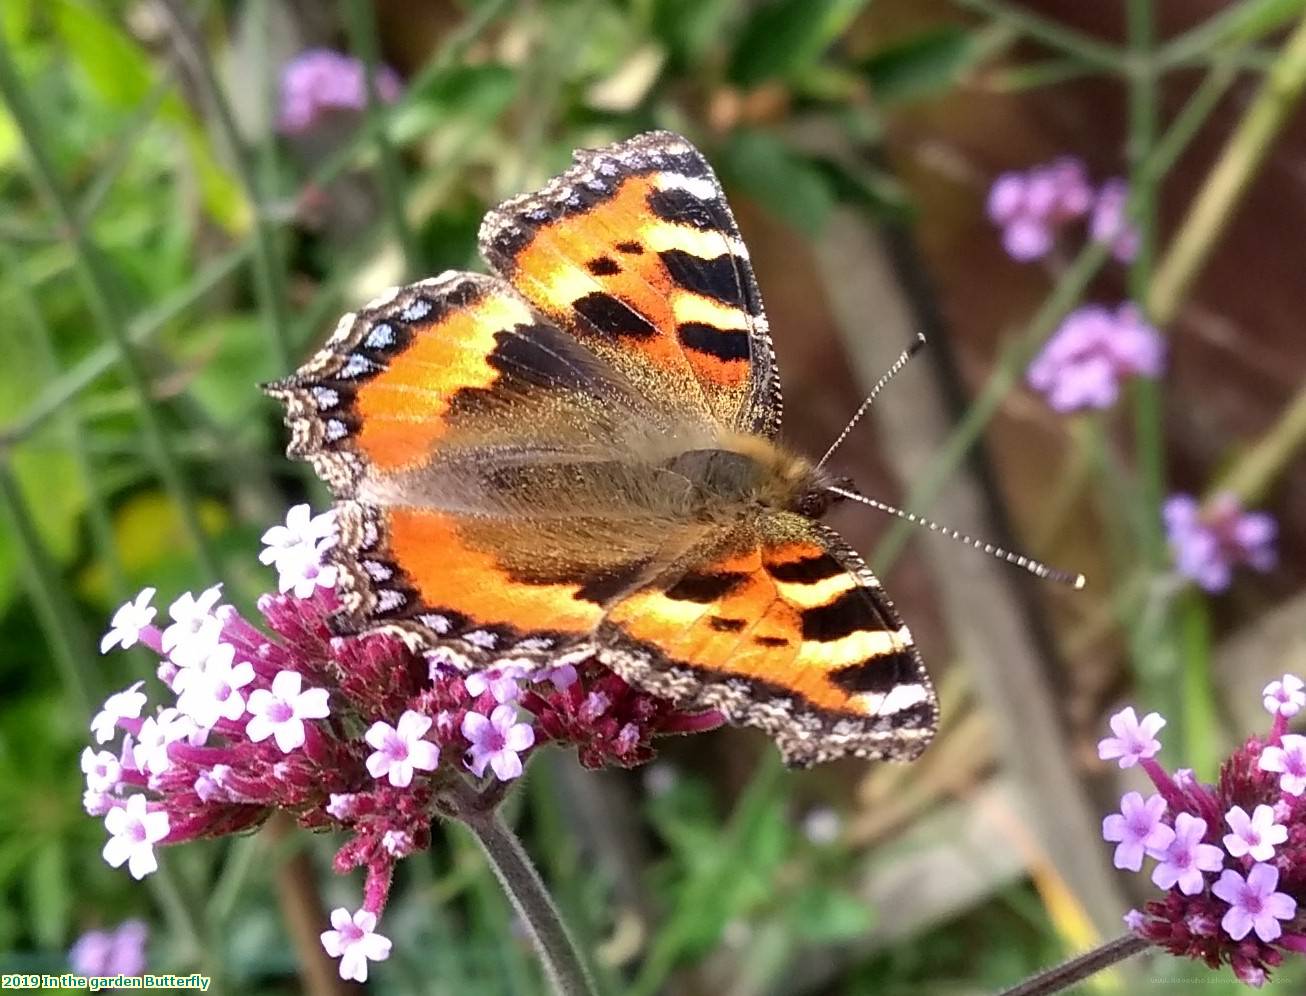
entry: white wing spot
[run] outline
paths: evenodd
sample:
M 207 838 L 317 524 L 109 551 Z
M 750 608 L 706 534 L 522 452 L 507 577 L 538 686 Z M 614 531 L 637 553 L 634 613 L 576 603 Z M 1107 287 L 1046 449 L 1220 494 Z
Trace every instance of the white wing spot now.
M 378 606 L 381 612 L 390 612 L 402 606 L 405 602 L 405 597 L 401 592 L 391 589 L 383 589 L 378 592 Z
M 432 306 L 431 302 L 423 298 L 418 298 L 408 304 L 401 312 L 401 317 L 407 321 L 416 321 L 424 318 L 432 311 Z
M 656 177 L 655 182 L 660 189 L 676 189 L 683 190 L 699 200 L 706 201 L 718 200 L 720 192 L 716 184 L 706 177 L 690 177 L 673 173 L 667 173 Z
M 395 342 L 395 332 L 391 325 L 383 322 L 373 326 L 364 340 L 364 345 L 372 349 L 384 349 L 389 347 Z
M 445 616 L 433 613 L 428 613 L 419 616 L 419 621 L 437 634 L 442 635 L 448 633 L 451 628 L 451 621 Z
M 348 429 L 345 423 L 338 419 L 329 419 L 325 425 L 325 436 L 328 441 L 335 442 L 345 437 L 348 433 Z
M 320 386 L 313 387 L 313 394 L 317 405 L 319 409 L 324 410 L 334 407 L 339 403 L 339 396 L 338 392 L 332 389 Z
M 347 360 L 339 372 L 338 376 L 348 379 L 356 377 L 373 369 L 373 364 L 364 356 L 357 354 L 350 354 Z
M 494 649 L 498 642 L 498 637 L 494 634 L 484 630 L 474 630 L 463 635 L 463 639 L 474 646 L 487 650 Z

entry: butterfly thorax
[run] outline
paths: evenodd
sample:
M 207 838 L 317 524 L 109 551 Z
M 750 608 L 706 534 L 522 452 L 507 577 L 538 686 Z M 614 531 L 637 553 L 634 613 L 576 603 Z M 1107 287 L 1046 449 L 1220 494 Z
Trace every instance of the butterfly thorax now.
M 799 511 L 809 504 L 811 495 L 820 492 L 818 476 L 810 462 L 767 439 L 757 435 L 740 433 L 722 437 L 716 446 L 686 450 L 671 458 L 665 466 L 689 479 L 705 512 L 760 506 L 782 511 Z

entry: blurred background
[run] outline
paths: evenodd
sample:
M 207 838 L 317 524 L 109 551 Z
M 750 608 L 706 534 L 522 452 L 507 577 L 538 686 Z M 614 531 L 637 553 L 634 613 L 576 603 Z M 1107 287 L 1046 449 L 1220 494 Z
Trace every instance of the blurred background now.
M 1121 932 L 1121 914 L 1157 894 L 1145 877 L 1116 871 L 1100 820 L 1137 781 L 1096 757 L 1107 716 L 1128 702 L 1165 715 L 1165 761 L 1211 779 L 1228 748 L 1266 724 L 1259 691 L 1270 678 L 1306 667 L 1306 497 L 1302 234 L 1306 229 L 1306 119 L 1297 105 L 1306 71 L 1306 3 L 1295 0 L 954 0 L 286 0 L 3 0 L 0 16 L 0 958 L 4 971 L 64 971 L 73 943 L 110 944 L 126 964 L 182 974 L 219 963 L 228 993 L 344 992 L 313 938 L 359 883 L 330 873 L 333 840 L 273 823 L 255 835 L 169 851 L 165 875 L 138 884 L 101 861 L 102 822 L 83 813 L 79 759 L 89 718 L 107 694 L 153 671 L 139 651 L 101 658 L 97 644 L 115 608 L 148 584 L 169 601 L 222 579 L 228 600 L 247 609 L 276 579 L 257 561 L 259 535 L 299 500 L 325 508 L 325 491 L 285 457 L 280 411 L 255 386 L 296 366 L 346 312 L 391 285 L 452 268 L 478 268 L 474 234 L 486 208 L 559 172 L 572 152 L 661 126 L 693 139 L 719 171 L 752 254 L 780 357 L 789 441 L 819 456 L 896 354 L 921 330 L 931 345 L 894 383 L 833 461 L 866 492 L 1090 577 L 1084 592 L 1054 585 L 866 509 L 841 507 L 831 519 L 885 580 L 941 688 L 944 728 L 929 753 L 910 767 L 847 762 L 789 774 L 763 736 L 731 729 L 670 742 L 639 771 L 582 772 L 570 755 L 541 752 L 508 811 L 611 992 L 711 994 L 984 993 Z M 395 952 L 366 985 L 379 993 L 543 993 L 530 947 L 472 841 L 452 831 L 403 864 L 386 920 Z M 1128 324 L 1165 353 L 1158 369 L 1097 371 L 1119 394 L 1079 406 L 1027 382 L 1026 370 L 1051 336 L 1073 346 L 1086 321 Z M 1277 522 L 1277 560 L 1230 546 L 1228 579 L 1201 575 L 1162 508 L 1170 496 L 1226 493 Z M 1084 991 L 1221 991 L 1233 981 L 1159 955 L 1122 968 Z M 1051 201 L 1037 202 L 1038 168 L 1064 158 Z M 1275 977 L 1281 992 L 1303 991 L 1306 973 L 1290 964 Z

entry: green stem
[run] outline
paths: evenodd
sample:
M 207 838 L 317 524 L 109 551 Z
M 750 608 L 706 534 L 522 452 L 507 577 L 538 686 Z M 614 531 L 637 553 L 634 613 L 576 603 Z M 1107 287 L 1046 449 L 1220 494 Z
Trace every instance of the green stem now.
M 72 708 L 78 716 L 89 719 L 98 683 L 97 675 L 88 668 L 91 642 L 75 607 L 71 605 L 48 558 L 24 496 L 7 458 L 0 459 L 0 498 L 25 567 L 28 590 L 38 622 L 44 631 Z
M 1126 934 L 1081 956 L 1070 960 L 1030 978 L 1018 985 L 1002 991 L 998 996 L 1047 996 L 1065 991 L 1096 974 L 1149 948 L 1151 943 L 1133 934 Z
M 1246 503 L 1258 502 L 1264 496 L 1276 478 L 1306 444 L 1306 387 L 1303 387 L 1294 397 L 1273 427 L 1250 449 L 1234 462 L 1213 490 L 1233 492 Z
M 1244 0 L 1244 2 L 1227 8 L 1167 42 L 1156 51 L 1158 65 L 1167 68 L 1194 59 L 1208 56 L 1214 51 L 1230 43 L 1245 44 L 1270 33 L 1299 15 L 1306 6 L 1306 0 Z
M 175 44 L 182 56 L 191 66 L 194 78 L 211 110 L 213 119 L 227 147 L 234 172 L 254 215 L 254 248 L 253 265 L 256 291 L 272 351 L 276 372 L 289 371 L 293 361 L 289 340 L 285 290 L 280 255 L 277 249 L 275 227 L 263 209 L 260 189 L 248 153 L 237 126 L 231 107 L 214 69 L 208 50 L 178 0 L 163 0 L 162 7 L 172 23 Z
M 388 114 L 377 90 L 377 72 L 380 65 L 380 54 L 375 22 L 375 14 L 371 0 L 347 0 L 346 12 L 351 43 L 365 64 L 368 103 L 366 108 L 367 128 L 376 145 L 379 162 L 379 182 L 386 214 L 403 250 L 407 278 L 412 279 L 422 272 L 423 259 L 420 246 L 405 213 L 405 183 L 402 169 L 387 130 Z
M 74 248 L 78 272 L 97 325 L 113 344 L 136 401 L 137 415 L 143 428 L 148 455 L 165 488 L 177 508 L 184 529 L 207 575 L 218 577 L 218 562 L 201 525 L 194 497 L 181 466 L 173 454 L 170 442 L 151 396 L 149 379 L 131 342 L 113 294 L 112 281 L 100 254 L 80 220 L 71 198 L 57 172 L 38 123 L 39 118 L 26 93 L 14 65 L 6 41 L 0 35 L 0 92 L 25 142 L 36 185 L 57 216 Z
M 1074 56 L 1081 61 L 1118 73 L 1124 69 L 1125 59 L 1115 47 L 1092 38 L 1052 20 L 1033 13 L 1019 6 L 998 0 L 954 0 L 958 5 L 1007 23 L 1029 37 Z
M 102 344 L 43 389 L 20 420 L 0 430 L 0 443 L 15 443 L 23 440 L 39 430 L 41 426 L 115 365 L 120 356 L 115 343 Z M 132 321 L 127 327 L 127 340 L 133 348 L 147 344 L 173 320 L 225 280 L 245 261 L 251 249 L 246 245 L 234 249 L 211 263 L 190 283 Z
M 1147 311 L 1158 324 L 1168 324 L 1173 319 L 1211 253 L 1278 134 L 1300 100 L 1306 81 L 1306 18 L 1302 19 L 1285 43 L 1263 81 L 1259 91 L 1240 120 L 1158 267 L 1147 298 Z
M 72 406 L 60 408 L 57 424 L 61 446 L 72 457 L 81 488 L 87 498 L 87 519 L 98 559 L 106 569 L 110 594 L 120 603 L 130 597 L 126 576 L 115 540 L 111 513 L 104 497 L 78 413 Z M 30 332 L 29 343 L 42 382 L 47 383 L 57 378 L 61 371 L 52 333 L 31 287 L 17 277 L 17 262 L 9 248 L 0 244 L 0 273 L 10 278 L 18 308 L 18 325 Z
M 476 838 L 513 907 L 531 935 L 549 982 L 557 996 L 595 996 L 597 991 L 560 913 L 520 842 L 503 821 L 497 809 L 487 804 L 469 784 L 459 778 L 447 787 L 447 796 L 452 805 L 451 815 L 469 829 Z

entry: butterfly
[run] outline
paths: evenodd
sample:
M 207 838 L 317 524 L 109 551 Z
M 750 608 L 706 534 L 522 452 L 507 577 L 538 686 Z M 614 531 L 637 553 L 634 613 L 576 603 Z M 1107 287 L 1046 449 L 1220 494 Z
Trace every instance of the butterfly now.
M 937 727 L 937 700 L 910 633 L 865 562 L 819 519 L 833 500 L 815 464 L 778 442 L 782 404 L 775 352 L 746 249 L 718 181 L 702 154 L 678 134 L 654 131 L 602 149 L 576 151 L 570 168 L 533 193 L 507 200 L 484 217 L 478 245 L 493 275 L 451 271 L 386 293 L 341 321 L 324 348 L 290 376 L 265 388 L 285 404 L 290 456 L 308 460 L 337 497 L 338 632 L 391 631 L 421 650 L 438 650 L 466 670 L 511 664 L 530 669 L 591 655 L 635 687 L 689 706 L 716 708 L 731 722 L 765 730 L 790 765 L 804 766 L 847 755 L 909 760 L 923 751 Z

